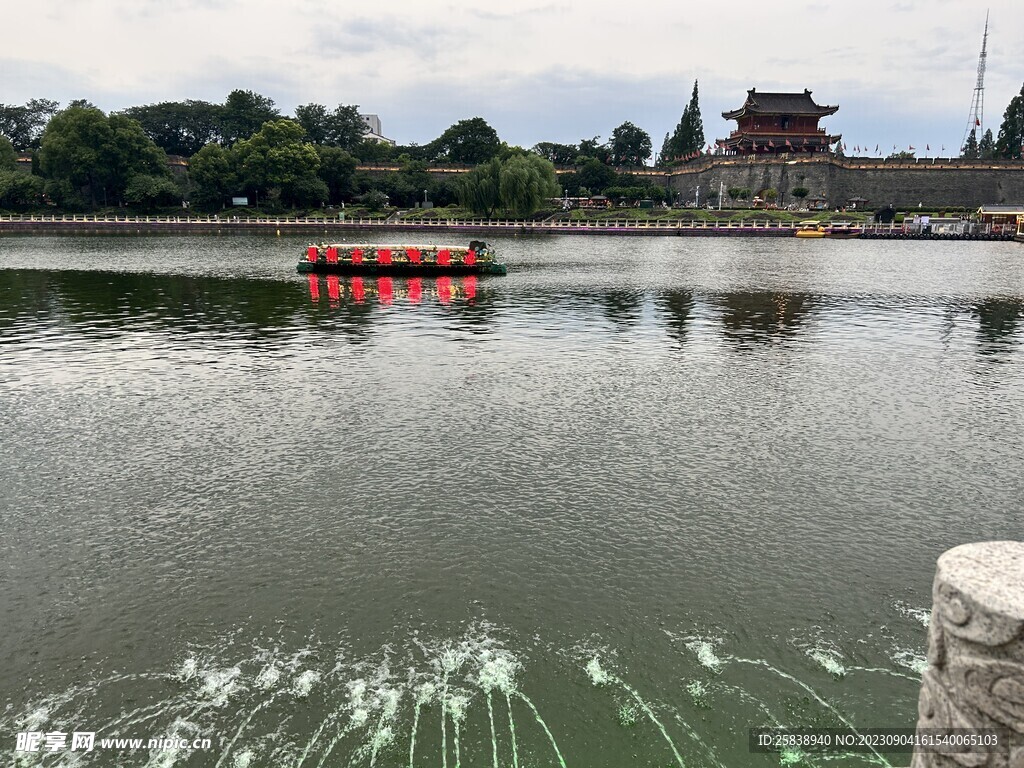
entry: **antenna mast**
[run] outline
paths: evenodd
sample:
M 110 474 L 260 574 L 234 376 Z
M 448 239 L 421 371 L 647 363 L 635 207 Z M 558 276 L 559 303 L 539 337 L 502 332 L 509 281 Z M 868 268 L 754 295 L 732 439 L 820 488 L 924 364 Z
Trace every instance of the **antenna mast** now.
M 974 133 L 977 139 L 978 134 L 983 133 L 984 107 L 984 78 L 986 66 L 987 50 L 987 40 L 989 20 L 989 12 L 987 11 L 983 38 L 983 42 L 978 64 L 976 85 L 973 96 L 971 109 L 967 126 L 961 144 L 961 151 L 966 144 L 969 136 Z

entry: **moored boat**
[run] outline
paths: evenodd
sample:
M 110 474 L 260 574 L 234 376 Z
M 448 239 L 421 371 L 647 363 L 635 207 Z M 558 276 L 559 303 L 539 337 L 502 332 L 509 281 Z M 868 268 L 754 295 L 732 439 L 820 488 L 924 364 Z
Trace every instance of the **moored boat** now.
M 799 228 L 795 231 L 795 236 L 799 238 L 822 238 L 826 236 L 825 228 L 817 221 L 802 221 Z
M 329 244 L 312 244 L 307 247 L 305 255 L 298 263 L 298 272 L 303 273 L 338 274 L 382 276 L 418 276 L 507 274 L 506 264 L 497 261 L 484 241 L 471 241 L 467 247 L 439 245 Z
M 1018 225 L 1016 234 L 1015 239 L 1017 242 L 1024 243 L 1024 215 L 1018 217 Z

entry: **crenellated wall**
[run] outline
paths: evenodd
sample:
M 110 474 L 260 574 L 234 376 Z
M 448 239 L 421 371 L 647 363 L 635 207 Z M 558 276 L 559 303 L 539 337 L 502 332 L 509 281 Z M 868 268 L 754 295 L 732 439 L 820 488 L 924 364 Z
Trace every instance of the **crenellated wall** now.
M 778 191 L 780 207 L 796 201 L 791 192 L 793 188 L 803 187 L 827 200 L 832 207 L 843 204 L 852 197 L 862 197 L 870 201 L 867 207 L 876 208 L 891 203 L 900 208 L 950 206 L 978 207 L 984 204 L 1024 204 L 1024 162 L 965 163 L 961 161 L 898 163 L 885 161 L 812 156 L 797 159 L 786 155 L 755 159 L 709 157 L 672 172 L 667 183 L 689 201 L 699 183 L 703 201 L 709 192 L 732 187 L 748 188 L 755 194 L 769 187 Z

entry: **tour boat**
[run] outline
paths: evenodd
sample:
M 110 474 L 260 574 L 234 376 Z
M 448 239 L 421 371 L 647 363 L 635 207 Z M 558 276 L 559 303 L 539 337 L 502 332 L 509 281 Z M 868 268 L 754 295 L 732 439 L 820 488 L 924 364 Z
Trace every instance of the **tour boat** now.
M 855 238 L 861 235 L 863 230 L 855 227 L 849 224 L 836 224 L 826 229 L 826 237 L 832 238 L 845 239 Z
M 467 247 L 439 245 L 313 244 L 307 247 L 304 257 L 298 263 L 299 273 L 315 273 L 381 276 L 504 275 L 507 271 L 506 265 L 495 260 L 487 244 L 481 241 L 471 241 Z
M 801 223 L 800 228 L 795 232 L 795 236 L 799 238 L 823 238 L 827 235 L 825 229 L 818 221 L 806 221 Z

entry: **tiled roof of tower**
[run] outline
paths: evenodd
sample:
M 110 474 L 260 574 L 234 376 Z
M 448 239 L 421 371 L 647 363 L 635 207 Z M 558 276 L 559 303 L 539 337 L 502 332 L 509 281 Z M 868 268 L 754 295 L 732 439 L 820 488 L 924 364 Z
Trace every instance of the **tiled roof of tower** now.
M 749 89 L 746 101 L 739 109 L 722 113 L 723 117 L 730 120 L 737 119 L 745 114 L 775 114 L 823 116 L 833 114 L 838 110 L 838 106 L 824 106 L 816 104 L 811 96 L 811 91 L 805 89 L 802 93 L 782 93 L 758 92 L 754 89 Z

